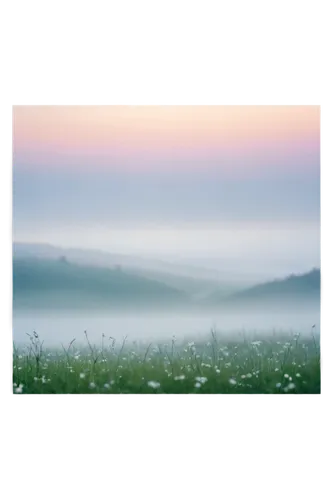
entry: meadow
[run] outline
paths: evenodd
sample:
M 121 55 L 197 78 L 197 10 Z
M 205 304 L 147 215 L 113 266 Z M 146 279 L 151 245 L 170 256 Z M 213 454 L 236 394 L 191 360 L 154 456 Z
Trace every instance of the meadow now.
M 13 346 L 13 394 L 209 394 L 320 394 L 320 335 L 312 329 L 307 335 L 290 332 L 272 332 L 267 335 L 241 332 L 237 334 L 221 335 L 213 329 L 208 336 L 187 341 L 173 337 L 167 342 L 151 343 L 131 341 L 125 337 L 121 342 L 102 334 L 98 345 L 90 342 L 88 333 L 84 332 L 84 344 L 74 339 L 66 345 L 60 344 L 58 348 L 46 348 L 37 331 L 27 335 L 27 343 Z

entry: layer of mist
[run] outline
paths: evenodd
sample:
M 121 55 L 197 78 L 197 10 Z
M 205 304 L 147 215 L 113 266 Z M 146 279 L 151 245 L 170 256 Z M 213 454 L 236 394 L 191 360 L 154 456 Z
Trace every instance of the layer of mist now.
M 174 335 L 181 339 L 207 336 L 212 327 L 218 328 L 218 332 L 239 335 L 242 331 L 270 335 L 277 331 L 295 331 L 305 334 L 311 332 L 311 325 L 320 323 L 320 269 L 315 269 L 301 275 L 293 275 L 275 280 L 255 283 L 246 279 L 242 282 L 231 273 L 211 275 L 210 271 L 199 268 L 176 265 L 159 261 L 96 252 L 74 251 L 41 245 L 16 245 L 14 249 L 13 272 L 13 319 L 14 341 L 25 342 L 27 333 L 36 330 L 47 343 L 57 345 L 75 338 L 84 340 L 83 331 L 88 330 L 94 341 L 99 342 L 102 334 L 120 339 L 127 336 L 134 341 L 160 340 L 169 339 Z
M 90 340 L 99 345 L 103 332 L 108 340 L 110 336 L 120 341 L 127 336 L 128 342 L 146 342 L 150 341 L 159 342 L 170 341 L 174 335 L 179 342 L 186 340 L 203 340 L 209 338 L 211 329 L 215 328 L 219 335 L 232 335 L 238 338 L 244 334 L 253 336 L 260 335 L 270 336 L 280 333 L 300 333 L 304 335 L 312 334 L 312 325 L 316 324 L 316 331 L 320 331 L 320 315 L 319 310 L 309 311 L 305 310 L 298 313 L 266 313 L 240 312 L 236 315 L 232 313 L 216 314 L 157 313 L 152 311 L 148 313 L 122 314 L 98 314 L 94 311 L 90 314 L 79 314 L 69 310 L 66 314 L 41 311 L 14 313 L 13 322 L 14 341 L 18 343 L 26 343 L 28 339 L 26 333 L 37 332 L 46 345 L 61 347 L 61 343 L 70 342 L 74 337 L 78 344 L 85 344 L 84 330 L 87 330 Z

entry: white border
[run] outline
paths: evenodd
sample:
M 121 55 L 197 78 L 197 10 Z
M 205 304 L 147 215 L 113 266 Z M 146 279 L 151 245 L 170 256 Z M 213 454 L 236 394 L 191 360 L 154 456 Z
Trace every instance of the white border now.
M 10 104 L 9 103 L 8 110 L 8 135 L 10 142 L 12 139 L 12 108 Z
M 320 104 L 320 96 L 191 96 L 160 96 L 158 103 L 165 104 L 267 104 Z M 112 96 L 8 96 L 8 104 L 113 104 L 112 100 Z M 144 105 L 143 100 L 144 96 L 129 96 L 130 103 L 140 104 Z

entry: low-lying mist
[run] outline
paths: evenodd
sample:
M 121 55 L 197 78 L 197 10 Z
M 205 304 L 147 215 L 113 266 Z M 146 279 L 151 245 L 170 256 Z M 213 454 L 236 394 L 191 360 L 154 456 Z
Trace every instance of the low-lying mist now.
M 107 337 L 122 339 L 127 336 L 129 341 L 146 341 L 162 342 L 170 339 L 175 335 L 178 340 L 189 339 L 205 340 L 213 327 L 221 335 L 240 335 L 244 334 L 253 335 L 257 334 L 270 336 L 277 332 L 296 332 L 305 335 L 311 333 L 313 324 L 317 325 L 315 330 L 320 331 L 320 312 L 317 307 L 312 310 L 277 312 L 241 310 L 236 313 L 226 311 L 222 314 L 217 312 L 205 313 L 172 312 L 162 311 L 115 313 L 93 312 L 88 314 L 76 311 L 59 312 L 49 311 L 24 311 L 14 313 L 13 322 L 14 341 L 18 343 L 27 342 L 28 338 L 25 333 L 32 333 L 35 329 L 47 345 L 57 347 L 76 338 L 77 343 L 85 343 L 84 330 L 88 331 L 90 340 L 99 344 L 103 333 Z
M 36 330 L 46 344 L 59 345 L 74 338 L 84 341 L 83 331 L 88 330 L 91 339 L 98 343 L 102 335 L 119 339 L 126 336 L 134 341 L 160 340 L 169 339 L 174 335 L 181 339 L 207 336 L 213 326 L 220 333 L 237 335 L 243 332 L 269 335 L 276 331 L 296 331 L 304 334 L 310 332 L 313 324 L 319 327 L 320 313 L 320 269 L 315 269 L 303 274 L 286 276 L 278 280 L 258 281 L 254 283 L 241 283 L 238 278 L 229 273 L 216 276 L 198 273 L 194 268 L 168 265 L 156 267 L 156 262 L 123 261 L 121 266 L 118 256 L 103 255 L 103 263 L 95 264 L 90 253 L 81 252 L 88 262 L 76 261 L 72 253 L 67 254 L 65 249 L 29 246 L 15 246 L 13 266 L 13 329 L 15 342 L 23 342 L 27 340 L 26 334 Z

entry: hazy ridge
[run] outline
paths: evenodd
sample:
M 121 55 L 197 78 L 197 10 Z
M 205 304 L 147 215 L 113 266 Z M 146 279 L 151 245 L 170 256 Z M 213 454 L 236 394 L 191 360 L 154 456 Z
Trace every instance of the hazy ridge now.
M 301 306 L 306 303 L 319 306 L 320 304 L 320 269 L 313 269 L 307 273 L 296 275 L 293 274 L 283 279 L 278 279 L 265 283 L 261 283 L 229 295 L 226 297 L 218 291 L 207 298 L 206 302 L 212 305 L 216 304 L 233 307 L 249 306 L 250 307 L 258 305 L 263 306 L 281 306 L 290 307 Z
M 315 269 L 301 275 L 295 275 L 250 286 L 241 287 L 237 278 L 234 283 L 230 276 L 213 280 L 206 276 L 200 278 L 199 274 L 190 275 L 189 267 L 185 269 L 185 274 L 177 274 L 177 267 L 167 263 L 163 269 L 163 262 L 153 260 L 150 268 L 148 259 L 142 259 L 145 267 L 139 267 L 135 257 L 119 256 L 101 252 L 104 267 L 101 260 L 88 264 L 90 255 L 99 256 L 99 252 L 72 251 L 73 261 L 69 258 L 72 252 L 46 245 L 13 244 L 13 303 L 16 310 L 34 308 L 65 309 L 90 308 L 88 309 L 139 308 L 201 309 L 206 310 L 211 308 L 220 310 L 244 307 L 298 307 L 307 303 L 316 306 L 320 303 L 320 269 Z
M 45 259 L 29 258 L 31 259 L 13 259 L 13 287 L 14 307 L 43 307 L 60 308 L 81 307 L 102 308 L 116 306 L 149 304 L 154 305 L 161 301 L 175 305 L 186 301 L 185 293 L 159 282 L 130 274 L 120 269 L 112 269 L 74 264 L 63 260 L 54 261 Z

